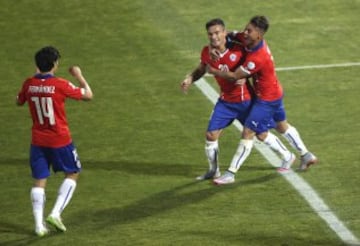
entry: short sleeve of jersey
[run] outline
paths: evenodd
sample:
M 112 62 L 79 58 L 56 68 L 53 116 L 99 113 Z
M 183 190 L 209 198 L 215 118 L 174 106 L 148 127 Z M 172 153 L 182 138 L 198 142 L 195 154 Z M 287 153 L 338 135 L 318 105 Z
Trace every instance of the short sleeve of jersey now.
M 241 67 L 242 70 L 248 74 L 251 75 L 258 72 L 262 68 L 263 64 L 264 63 L 262 59 L 258 59 L 257 57 L 252 56 L 248 56 L 245 61 Z
M 69 81 L 62 79 L 61 81 L 61 85 L 60 87 L 62 91 L 65 96 L 76 100 L 80 100 L 82 97 L 82 92 L 81 88 L 76 86 Z
M 26 88 L 27 80 L 23 83 L 22 87 L 17 96 L 17 100 L 20 105 L 23 105 L 26 101 Z
M 203 64 L 207 64 L 209 63 L 211 59 L 210 60 L 209 48 L 208 46 L 204 46 L 201 53 L 201 63 Z

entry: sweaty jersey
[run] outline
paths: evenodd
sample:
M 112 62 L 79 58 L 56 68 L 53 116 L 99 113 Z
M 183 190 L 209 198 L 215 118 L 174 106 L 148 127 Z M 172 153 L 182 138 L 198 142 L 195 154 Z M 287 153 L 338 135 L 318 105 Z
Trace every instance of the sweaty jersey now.
M 32 130 L 32 144 L 37 146 L 57 148 L 62 147 L 71 143 L 71 137 L 66 117 L 65 108 L 65 100 L 67 97 L 78 100 L 82 98 L 82 89 L 73 85 L 71 82 L 61 78 L 55 77 L 49 74 L 45 75 L 38 74 L 33 77 L 27 79 L 24 83 L 18 95 L 18 102 L 21 106 L 26 102 L 28 102 L 29 107 L 33 123 Z
M 237 46 L 227 49 L 222 53 L 217 61 L 212 60 L 209 53 L 209 47 L 205 46 L 202 51 L 201 56 L 201 63 L 208 64 L 217 69 L 224 71 L 235 71 L 240 64 L 243 58 L 243 52 L 241 48 Z M 220 99 L 221 99 L 227 102 L 240 102 L 247 101 L 251 99 L 251 95 L 248 89 L 246 84 L 242 85 L 239 85 L 233 82 L 227 81 L 226 79 L 216 76 L 215 77 L 216 81 L 220 87 Z
M 246 73 L 250 75 L 253 79 L 253 84 L 256 96 L 260 99 L 266 101 L 274 101 L 282 98 L 283 94 L 283 90 L 281 85 L 276 75 L 274 63 L 272 55 L 270 50 L 265 41 L 266 40 L 262 40 L 257 46 L 252 49 L 246 49 L 246 57 L 244 62 L 240 68 Z

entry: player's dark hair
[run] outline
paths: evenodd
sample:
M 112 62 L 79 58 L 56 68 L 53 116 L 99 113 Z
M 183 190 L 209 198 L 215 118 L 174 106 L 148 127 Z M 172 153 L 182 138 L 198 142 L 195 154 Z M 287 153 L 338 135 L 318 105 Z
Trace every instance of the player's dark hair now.
M 225 27 L 225 24 L 223 20 L 219 18 L 214 18 L 216 19 L 212 19 L 207 22 L 205 26 L 206 28 L 207 31 L 211 26 L 218 25 L 222 25 L 220 26 Z
M 251 18 L 250 23 L 254 25 L 254 26 L 258 28 L 264 33 L 268 30 L 269 26 L 270 25 L 268 20 L 267 17 L 258 15 L 259 16 L 253 16 L 255 17 Z
M 46 46 L 37 51 L 35 55 L 35 59 L 36 65 L 40 71 L 41 72 L 49 72 L 54 66 L 56 61 L 61 57 L 59 51 L 55 48 L 51 46 Z

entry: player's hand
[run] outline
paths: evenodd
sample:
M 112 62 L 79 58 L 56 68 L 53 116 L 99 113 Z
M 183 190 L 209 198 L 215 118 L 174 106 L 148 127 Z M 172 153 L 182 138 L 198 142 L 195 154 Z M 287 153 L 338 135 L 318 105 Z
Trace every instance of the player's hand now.
M 79 66 L 72 66 L 69 68 L 69 72 L 73 77 L 78 78 L 82 77 L 82 72 Z
M 218 61 L 220 58 L 220 51 L 216 50 L 218 49 L 212 48 L 209 44 L 209 54 L 212 60 L 214 61 Z
M 186 93 L 187 93 L 188 90 L 192 83 L 192 78 L 189 74 L 181 83 L 180 86 L 183 92 Z

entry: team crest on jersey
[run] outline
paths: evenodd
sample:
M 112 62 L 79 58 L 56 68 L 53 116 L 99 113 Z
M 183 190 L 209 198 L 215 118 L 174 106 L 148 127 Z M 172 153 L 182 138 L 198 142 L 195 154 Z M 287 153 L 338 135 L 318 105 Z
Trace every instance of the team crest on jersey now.
M 250 61 L 250 62 L 247 63 L 247 67 L 250 71 L 251 70 L 255 69 L 255 63 Z
M 236 54 L 231 54 L 230 57 L 229 57 L 232 62 L 234 62 L 235 61 L 237 57 Z

